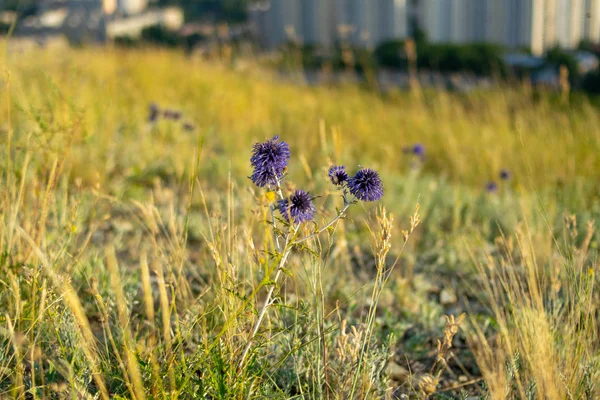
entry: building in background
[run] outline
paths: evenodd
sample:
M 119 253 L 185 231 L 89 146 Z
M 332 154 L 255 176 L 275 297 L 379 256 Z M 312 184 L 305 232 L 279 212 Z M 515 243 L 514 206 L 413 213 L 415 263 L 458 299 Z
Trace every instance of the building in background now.
M 308 44 L 315 44 L 327 47 L 332 46 L 336 31 L 335 14 L 335 0 L 305 0 L 305 4 L 302 8 L 301 15 L 301 38 L 303 43 Z
M 525 47 L 538 51 L 543 47 L 540 41 L 543 37 L 540 30 L 544 24 L 543 18 L 544 14 L 543 0 L 423 0 L 418 3 L 419 9 L 419 26 L 425 33 L 430 41 L 436 43 L 455 43 L 459 44 L 474 43 L 493 43 L 512 48 Z
M 177 30 L 181 28 L 184 18 L 181 9 L 174 7 L 147 9 L 147 0 L 40 0 L 34 15 L 29 16 L 18 22 L 13 36 L 23 39 L 29 37 L 41 43 L 51 37 L 66 36 L 71 43 L 78 43 L 91 42 L 100 43 L 119 37 L 138 37 L 144 28 L 152 26 L 161 26 L 170 30 Z
M 104 0 L 103 2 L 103 6 L 104 12 L 106 15 L 110 15 L 117 11 L 117 0 Z
M 511 48 L 526 48 L 531 50 L 533 54 L 541 54 L 547 49 L 556 45 L 567 49 L 574 48 L 583 40 L 598 42 L 600 38 L 600 0 L 420 0 L 418 4 L 419 25 L 431 41 L 439 43 L 472 43 L 483 42 L 496 44 Z
M 302 29 L 301 8 L 303 1 L 299 0 L 272 0 L 268 8 L 266 17 L 267 21 L 267 27 L 269 27 L 269 33 L 265 35 L 266 43 L 268 47 L 274 47 L 292 41 L 301 41 L 302 33 Z
M 96 42 L 102 42 L 106 40 L 106 20 L 102 0 L 41 0 L 37 8 L 37 13 L 18 22 L 14 32 L 14 37 L 33 37 L 42 42 L 47 38 L 60 35 L 65 36 L 72 42 L 79 43 L 87 41 Z
M 497 44 L 508 49 L 527 49 L 537 56 L 554 46 L 570 49 L 576 48 L 581 41 L 600 42 L 600 0 L 263 0 L 259 2 L 253 1 L 248 11 L 249 20 L 247 26 L 264 48 L 272 49 L 289 42 L 315 46 L 326 49 L 342 44 L 371 49 L 386 41 L 403 39 L 414 34 L 419 28 L 431 43 L 451 43 L 458 44 L 481 43 Z M 124 35 L 135 37 L 146 27 L 158 25 L 172 29 L 183 24 L 183 14 L 177 10 L 167 10 L 147 6 L 153 0 L 39 0 L 32 12 L 19 22 L 15 34 L 36 35 L 66 33 L 72 41 L 103 41 L 108 38 Z
M 374 47 L 383 41 L 406 38 L 408 30 L 407 25 L 408 19 L 407 0 L 337 0 L 335 8 L 329 9 L 336 12 L 336 16 L 330 19 L 336 21 L 337 26 L 334 32 L 333 42 L 347 42 L 353 45 L 363 47 Z
M 290 41 L 316 45 L 328 48 L 339 42 L 345 42 L 362 47 L 372 47 L 386 40 L 405 38 L 408 32 L 407 25 L 408 15 L 407 0 L 272 0 L 252 5 L 249 10 L 250 22 L 257 34 L 261 43 L 268 48 L 276 47 Z
M 317 44 L 327 48 L 340 41 L 361 47 L 371 48 L 387 40 L 402 39 L 414 33 L 418 26 L 432 43 L 491 43 L 514 49 L 527 48 L 535 54 L 541 54 L 547 49 L 556 45 L 567 49 L 576 47 L 581 40 L 600 42 L 600 0 L 270 0 L 253 7 L 251 13 L 253 23 L 264 47 L 273 48 L 291 40 L 306 44 Z
M 583 22 L 579 22 L 583 25 L 583 31 L 584 39 L 591 42 L 596 43 L 600 43 L 600 0 L 585 0 L 584 3 L 583 18 Z
M 133 15 L 138 14 L 142 12 L 146 9 L 147 5 L 147 0 L 116 0 L 116 6 L 116 11 L 124 15 Z M 110 1 L 115 1 L 115 0 L 107 0 Z
M 542 54 L 545 49 L 544 31 L 545 23 L 545 16 L 548 9 L 545 3 L 546 0 L 504 0 L 506 9 L 505 18 L 502 22 L 506 30 L 500 40 L 493 42 L 511 48 L 521 48 L 530 49 L 534 55 Z
M 176 7 L 167 7 L 169 8 L 148 10 L 137 14 L 126 16 L 116 16 L 108 21 L 106 29 L 107 37 L 109 39 L 125 38 L 126 37 L 134 39 L 139 38 L 146 27 L 159 26 L 171 31 L 178 31 L 184 25 L 184 16 L 182 10 Z
M 377 0 L 376 9 L 373 15 L 375 21 L 373 22 L 375 38 L 375 42 L 379 43 L 384 41 L 404 38 L 408 36 L 408 13 L 407 0 Z
M 570 48 L 576 47 L 583 38 L 584 30 L 585 13 L 585 0 L 552 0 L 552 7 L 547 7 L 547 9 L 554 9 L 555 14 L 554 32 L 545 32 L 549 35 L 554 34 L 553 40 L 561 47 Z

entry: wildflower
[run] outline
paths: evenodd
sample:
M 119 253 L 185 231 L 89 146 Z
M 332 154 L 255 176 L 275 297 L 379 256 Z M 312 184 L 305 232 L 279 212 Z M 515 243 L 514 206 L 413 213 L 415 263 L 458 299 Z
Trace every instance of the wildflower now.
M 342 186 L 348 179 L 349 178 L 347 173 L 345 170 L 345 166 L 334 166 L 330 168 L 328 175 L 332 183 L 337 186 Z
M 273 138 L 262 143 L 255 143 L 253 147 L 251 159 L 251 164 L 254 170 L 250 178 L 257 186 L 262 187 L 273 184 L 277 184 L 277 181 L 282 177 L 287 165 L 290 155 L 289 145 L 283 141 L 279 142 L 279 136 L 274 136 Z
M 148 121 L 151 122 L 155 122 L 158 118 L 159 114 L 159 110 L 158 106 L 154 103 L 151 103 L 149 106 L 149 112 Z
M 267 191 L 265 194 L 265 198 L 268 203 L 272 203 L 275 201 L 276 197 L 276 192 L 272 191 Z
M 350 192 L 357 198 L 363 201 L 375 201 L 379 199 L 383 196 L 384 192 L 383 184 L 378 173 L 374 170 L 367 168 L 365 168 L 358 171 L 355 176 L 348 179 L 348 185 Z
M 495 181 L 491 181 L 486 184 L 486 191 L 489 193 L 493 193 L 497 192 L 498 188 L 498 186 Z
M 184 130 L 189 132 L 194 130 L 195 128 L 195 127 L 192 123 L 188 122 L 186 122 L 183 124 L 183 128 Z
M 509 170 L 505 169 L 501 169 L 499 175 L 501 180 L 506 181 L 510 179 L 511 178 L 511 174 Z
M 423 144 L 419 143 L 413 145 L 412 150 L 413 154 L 414 154 L 418 156 L 423 157 L 425 153 L 425 148 Z
M 178 111 L 174 110 L 170 110 L 168 109 L 163 112 L 163 114 L 164 118 L 169 119 L 176 121 L 180 119 L 182 115 L 182 113 Z
M 302 190 L 297 190 L 287 199 L 279 200 L 277 207 L 283 218 L 290 223 L 290 219 L 295 223 L 307 222 L 313 219 L 315 211 L 315 208 L 312 202 L 312 199 L 309 193 Z

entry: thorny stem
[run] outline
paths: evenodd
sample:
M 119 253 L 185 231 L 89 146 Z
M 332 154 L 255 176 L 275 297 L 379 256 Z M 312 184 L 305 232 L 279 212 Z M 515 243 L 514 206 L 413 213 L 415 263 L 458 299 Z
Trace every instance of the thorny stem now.
M 284 200 L 283 194 L 281 188 L 281 180 L 283 177 L 279 178 L 276 178 L 276 191 L 275 191 L 278 195 L 280 199 Z M 275 207 L 275 203 L 273 203 L 270 207 L 271 212 L 271 216 L 273 227 L 276 228 L 276 220 L 274 215 Z M 280 252 L 281 248 L 279 240 L 279 236 L 275 233 L 275 243 L 277 251 Z M 273 171 L 275 175 L 276 176 L 277 176 L 275 172 L 276 171 Z
M 243 366 L 245 359 L 251 348 L 253 339 L 258 331 L 267 311 L 267 309 L 271 304 L 271 298 L 277 285 L 277 282 L 283 270 L 283 268 L 294 244 L 293 239 L 298 231 L 300 224 L 296 224 L 291 232 L 287 236 L 283 255 L 278 265 L 276 274 L 269 290 L 263 306 L 255 323 L 250 336 L 242 354 L 239 366 L 240 371 Z
M 270 207 L 271 217 L 273 228 L 277 229 L 276 228 L 276 221 L 274 213 L 275 212 L 275 208 L 273 204 Z M 274 237 L 276 249 L 279 253 L 281 250 L 281 248 L 279 240 L 279 237 L 275 232 Z
M 345 211 L 356 201 L 348 201 L 346 198 L 346 191 L 344 191 L 344 206 L 339 212 L 337 216 L 316 232 L 298 240 L 294 240 L 300 226 L 300 224 L 296 224 L 293 229 L 287 235 L 282 257 L 279 263 L 271 286 L 267 294 L 264 304 L 261 309 L 257 320 L 254 325 L 247 343 L 242 354 L 238 368 L 241 369 L 252 346 L 253 339 L 257 333 L 266 314 L 268 308 L 271 304 L 271 298 L 274 292 L 288 257 L 293 247 L 294 246 L 320 234 L 336 223 L 340 219 L 345 215 Z M 280 184 L 280 179 L 276 180 L 276 192 L 281 199 L 283 199 L 283 195 Z M 274 207 L 272 204 L 271 212 L 273 227 L 276 228 L 276 224 L 274 216 Z M 275 233 L 275 241 L 278 252 L 281 252 L 278 236 Z

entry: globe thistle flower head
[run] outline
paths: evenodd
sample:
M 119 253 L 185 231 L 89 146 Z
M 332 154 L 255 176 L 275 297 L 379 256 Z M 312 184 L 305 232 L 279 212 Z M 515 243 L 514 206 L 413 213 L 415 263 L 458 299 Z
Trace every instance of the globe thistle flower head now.
M 511 178 L 511 174 L 509 170 L 505 169 L 501 169 L 499 175 L 501 180 L 506 181 L 510 179 Z
M 496 182 L 492 181 L 491 181 L 487 183 L 485 188 L 487 193 L 496 193 L 498 190 L 498 186 Z
M 148 121 L 150 122 L 154 122 L 158 119 L 159 115 L 159 109 L 156 103 L 151 103 L 148 108 L 149 108 L 149 112 Z
M 349 177 L 346 171 L 345 170 L 345 166 L 332 166 L 329 170 L 329 171 L 328 175 L 332 183 L 337 186 L 341 186 L 347 181 Z
M 310 194 L 302 190 L 296 190 L 288 199 L 279 200 L 277 206 L 278 210 L 284 219 L 288 222 L 300 223 L 309 221 L 313 219 L 315 211 L 315 208 L 312 202 L 312 198 Z
M 419 143 L 413 145 L 412 150 L 413 154 L 414 154 L 418 156 L 423 157 L 425 153 L 425 148 L 423 144 Z
M 288 144 L 283 141 L 279 142 L 279 135 L 262 143 L 255 143 L 253 147 L 252 154 L 250 161 L 254 170 L 250 178 L 254 184 L 260 187 L 277 184 L 277 182 L 283 175 L 290 157 L 290 149 Z
M 383 196 L 384 192 L 383 184 L 379 175 L 374 169 L 365 168 L 358 171 L 355 176 L 348 179 L 348 186 L 351 194 L 360 200 L 365 201 L 374 201 L 378 200 Z
M 167 109 L 163 111 L 163 117 L 166 119 L 177 121 L 182 118 L 182 114 L 181 112 L 176 110 Z

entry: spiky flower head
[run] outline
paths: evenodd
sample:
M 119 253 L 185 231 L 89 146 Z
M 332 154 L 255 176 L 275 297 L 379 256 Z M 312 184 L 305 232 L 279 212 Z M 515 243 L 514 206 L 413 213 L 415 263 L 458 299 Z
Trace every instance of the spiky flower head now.
M 496 182 L 492 181 L 491 181 L 486 184 L 486 191 L 489 193 L 494 193 L 498 191 L 498 186 Z
M 253 147 L 252 154 L 250 161 L 254 170 L 250 178 L 254 184 L 260 187 L 277 184 L 277 182 L 283 175 L 290 157 L 290 149 L 288 144 L 284 141 L 279 142 L 279 135 L 262 143 L 255 143 Z
M 413 154 L 423 157 L 425 153 L 425 148 L 423 144 L 419 143 L 413 145 L 412 150 Z
M 181 112 L 176 110 L 167 109 L 163 111 L 163 117 L 166 119 L 177 121 L 182 118 L 182 114 Z
M 347 181 L 349 177 L 346 171 L 345 170 L 345 166 L 332 166 L 329 170 L 329 171 L 328 175 L 332 183 L 337 186 L 341 186 Z
M 499 175 L 501 180 L 506 181 L 510 179 L 511 178 L 511 174 L 509 170 L 505 169 L 501 169 Z
M 160 112 L 159 109 L 158 105 L 154 103 L 152 103 L 148 106 L 149 112 L 148 121 L 150 122 L 154 122 L 158 119 L 159 113 Z
M 312 198 L 310 194 L 302 190 L 296 190 L 289 198 L 280 200 L 278 201 L 277 208 L 284 219 L 288 222 L 300 223 L 309 221 L 313 219 L 315 211 L 315 208 L 312 202 Z
M 379 199 L 383 196 L 384 192 L 383 184 L 378 173 L 374 169 L 365 168 L 358 171 L 355 176 L 348 179 L 348 186 L 350 190 L 350 193 L 360 200 L 365 201 L 375 201 Z

